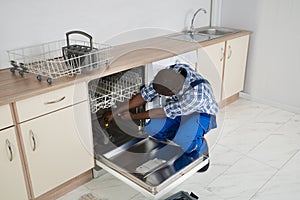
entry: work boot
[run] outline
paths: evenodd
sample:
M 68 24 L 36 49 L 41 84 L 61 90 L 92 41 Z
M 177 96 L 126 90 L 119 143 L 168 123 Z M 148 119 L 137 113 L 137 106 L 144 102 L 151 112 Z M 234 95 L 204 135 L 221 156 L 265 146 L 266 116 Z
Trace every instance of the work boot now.
M 202 173 L 208 170 L 208 169 L 210 165 L 210 161 L 207 162 L 209 163 L 197 171 L 198 173 Z

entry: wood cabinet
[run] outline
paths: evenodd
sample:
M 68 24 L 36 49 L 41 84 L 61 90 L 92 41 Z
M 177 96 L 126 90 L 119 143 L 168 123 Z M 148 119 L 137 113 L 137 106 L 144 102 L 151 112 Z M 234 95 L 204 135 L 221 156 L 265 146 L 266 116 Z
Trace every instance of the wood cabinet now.
M 94 166 L 92 145 L 92 141 L 90 135 L 90 127 L 88 103 L 84 102 L 79 104 L 78 104 L 50 114 L 25 122 L 20 125 L 21 129 L 23 142 L 28 165 L 28 168 L 31 180 L 34 197 L 37 197 L 50 190 L 90 169 Z
M 225 42 L 221 42 L 216 44 L 212 45 L 199 49 L 198 50 L 198 61 L 196 71 L 209 81 L 212 87 L 216 99 L 219 103 L 222 99 L 221 100 L 222 90 L 222 83 L 223 69 L 225 46 Z
M 243 90 L 244 86 L 245 74 L 247 58 L 248 48 L 249 39 L 249 35 L 245 36 L 226 41 L 226 52 L 224 70 L 223 85 L 224 91 L 222 97 L 224 99 L 226 99 L 239 92 Z
M 51 195 L 55 196 L 55 192 L 59 191 L 57 188 L 68 181 L 85 173 L 94 167 L 94 157 L 92 137 L 90 110 L 88 100 L 87 84 L 83 82 L 29 98 L 17 101 L 13 107 L 17 111 L 15 120 L 13 120 L 12 113 L 9 104 L 0 106 L 0 116 L 1 116 L 0 129 L 0 199 L 16 199 L 20 200 L 40 198 L 47 199 L 52 198 Z M 84 178 L 76 181 L 87 180 L 86 175 Z M 49 191 L 56 191 L 51 193 L 47 196 Z
M 16 102 L 16 109 L 18 112 L 18 125 L 20 128 L 20 138 L 23 148 L 26 166 L 28 173 L 28 179 L 33 199 L 37 198 L 53 189 L 93 168 L 94 162 L 93 148 L 90 111 L 89 104 L 87 100 L 87 87 L 85 83 L 80 83 L 51 92 L 46 93 Z
M 0 195 L 0 199 L 5 199 L 9 200 L 12 199 L 23 200 L 28 199 L 25 178 L 23 171 L 21 159 L 15 130 L 15 126 L 8 128 L 6 127 L 12 125 L 11 116 L 10 110 L 8 105 L 0 107 L 0 112 L 1 120 L 3 120 L 1 124 L 0 139 Z
M 243 90 L 244 84 L 247 56 L 249 39 L 249 35 L 236 38 L 208 46 L 198 49 L 198 61 L 196 70 L 206 78 L 211 84 L 217 101 L 221 103 L 223 101 L 237 94 Z

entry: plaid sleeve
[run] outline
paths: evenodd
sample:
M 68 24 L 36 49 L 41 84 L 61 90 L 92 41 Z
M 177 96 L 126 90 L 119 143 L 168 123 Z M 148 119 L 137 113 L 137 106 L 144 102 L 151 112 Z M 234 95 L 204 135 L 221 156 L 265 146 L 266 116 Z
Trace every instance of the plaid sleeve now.
M 149 86 L 145 87 L 141 90 L 141 95 L 145 101 L 150 102 L 159 94 L 154 90 L 152 83 L 150 83 Z
M 173 119 L 177 116 L 180 116 L 182 112 L 181 107 L 181 106 L 180 102 L 169 102 L 171 103 L 167 103 L 164 107 L 163 109 L 164 109 L 166 116 L 172 119 Z
M 173 119 L 177 116 L 183 115 L 187 115 L 194 112 L 198 110 L 198 108 L 202 106 L 204 101 L 202 93 L 198 93 L 197 89 L 195 89 L 192 91 L 185 95 L 184 96 L 181 100 L 174 102 L 170 102 L 164 106 L 164 110 L 166 114 L 166 116 Z

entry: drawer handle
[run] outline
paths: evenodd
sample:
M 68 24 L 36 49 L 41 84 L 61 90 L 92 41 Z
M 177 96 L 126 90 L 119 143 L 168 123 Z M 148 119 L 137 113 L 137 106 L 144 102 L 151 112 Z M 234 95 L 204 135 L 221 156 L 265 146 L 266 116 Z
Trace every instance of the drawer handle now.
M 44 104 L 49 105 L 50 104 L 54 104 L 62 101 L 66 98 L 64 95 L 63 97 L 57 100 L 45 102 Z
M 229 54 L 227 58 L 228 59 L 230 59 L 232 55 L 232 49 L 230 45 L 229 46 Z
M 224 58 L 224 48 L 221 48 L 221 53 L 220 62 L 222 62 Z
M 13 160 L 13 154 L 11 144 L 9 140 L 7 138 L 6 140 L 6 144 L 8 152 L 7 151 L 8 155 L 8 158 L 10 162 Z
M 31 141 L 32 151 L 34 151 L 36 150 L 36 140 L 34 134 L 32 130 L 29 131 L 30 135 L 30 138 L 32 142 Z

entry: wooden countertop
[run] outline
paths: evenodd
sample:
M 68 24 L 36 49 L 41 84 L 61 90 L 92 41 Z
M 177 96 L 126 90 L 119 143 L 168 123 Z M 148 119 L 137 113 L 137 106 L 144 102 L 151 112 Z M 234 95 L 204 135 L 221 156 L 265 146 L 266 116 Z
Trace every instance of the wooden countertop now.
M 36 74 L 25 74 L 23 78 L 17 74 L 13 74 L 7 69 L 0 71 L 0 105 L 3 105 L 33 96 L 71 85 L 77 82 L 87 82 L 94 79 L 112 74 L 146 64 L 163 59 L 198 49 L 199 48 L 242 36 L 251 34 L 251 31 L 241 31 L 237 33 L 221 37 L 211 40 L 198 43 L 182 41 L 165 37 L 165 36 L 158 37 L 120 45 L 113 47 L 112 52 L 113 59 L 111 65 L 104 69 L 99 69 L 88 72 L 72 77 L 65 77 L 54 79 L 52 84 L 50 85 L 44 80 L 40 82 L 36 79 Z

